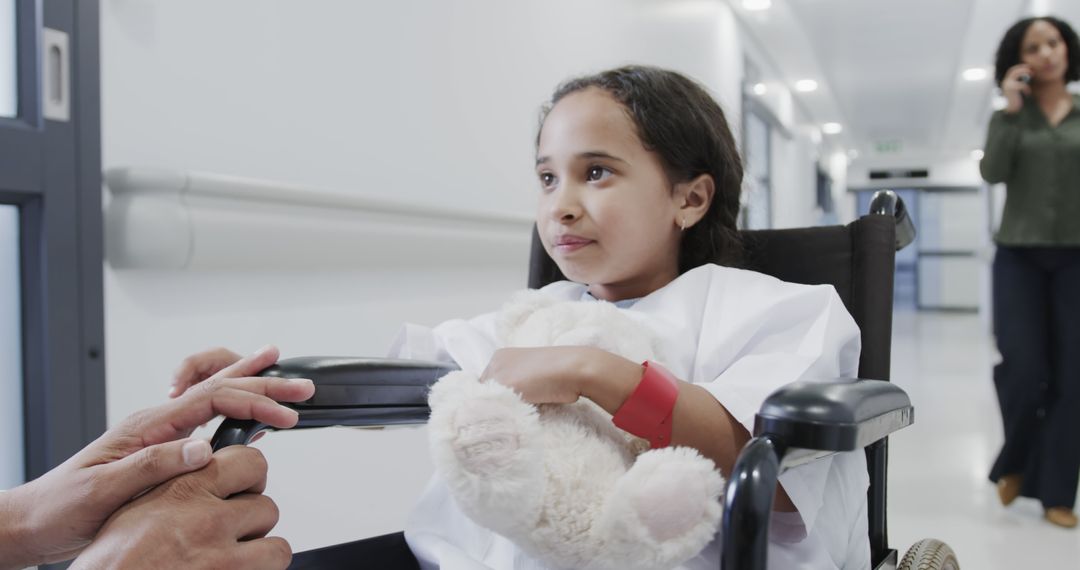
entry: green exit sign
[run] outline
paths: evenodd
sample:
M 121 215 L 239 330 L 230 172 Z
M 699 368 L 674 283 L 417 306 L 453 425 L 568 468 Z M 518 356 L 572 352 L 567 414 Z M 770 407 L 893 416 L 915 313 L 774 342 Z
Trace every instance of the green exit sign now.
M 883 140 L 875 142 L 875 150 L 879 153 L 896 153 L 901 151 L 902 147 L 902 142 L 897 139 L 892 140 Z

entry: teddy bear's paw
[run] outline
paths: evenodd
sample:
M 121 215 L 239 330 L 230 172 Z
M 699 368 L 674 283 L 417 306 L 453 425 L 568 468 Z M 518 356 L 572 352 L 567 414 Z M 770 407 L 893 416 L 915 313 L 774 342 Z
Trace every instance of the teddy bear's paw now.
M 544 489 L 543 450 L 536 407 L 522 401 L 511 389 L 496 383 L 482 383 L 483 390 L 472 399 L 455 401 L 452 405 L 433 411 L 429 423 L 429 440 L 436 469 L 444 479 L 462 510 L 480 524 L 498 532 L 509 534 L 534 523 L 539 514 Z
M 488 400 L 480 400 L 467 403 L 457 411 L 457 431 L 453 447 L 463 469 L 481 476 L 494 476 L 505 470 L 513 461 L 522 444 L 520 431 L 515 417 L 500 402 Z
M 691 448 L 676 447 L 649 451 L 639 456 L 632 467 L 620 478 L 609 500 L 604 517 L 608 543 L 612 551 L 618 551 L 626 568 L 656 568 L 677 566 L 700 552 L 716 535 L 722 512 L 720 498 L 723 488 L 723 479 L 710 461 Z
M 538 442 L 532 441 L 539 437 L 539 421 L 536 407 L 523 401 L 512 389 L 494 382 L 475 383 L 469 398 L 444 399 L 444 406 L 433 406 L 429 424 L 429 439 L 435 453 L 447 452 L 440 455 L 453 460 L 453 468 L 486 477 L 499 474 L 514 467 L 515 462 L 523 460 L 522 452 L 531 453 L 540 448 Z
M 686 447 L 675 447 L 649 451 L 638 457 L 634 465 L 625 476 L 627 485 L 631 490 L 631 500 L 640 520 L 648 529 L 651 536 L 659 541 L 668 541 L 694 532 L 703 528 L 711 528 L 710 533 L 714 532 L 722 511 L 719 503 L 724 481 L 712 462 L 699 454 L 696 450 Z

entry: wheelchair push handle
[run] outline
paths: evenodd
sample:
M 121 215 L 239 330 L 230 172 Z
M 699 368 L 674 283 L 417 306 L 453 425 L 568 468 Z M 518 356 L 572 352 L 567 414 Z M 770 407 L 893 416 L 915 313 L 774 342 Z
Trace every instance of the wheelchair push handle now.
M 874 193 L 870 204 L 869 213 L 875 215 L 884 215 L 892 217 L 896 225 L 896 252 L 913 243 L 917 233 L 915 227 L 909 215 L 903 200 L 892 190 L 884 189 Z
M 269 428 L 266 424 L 253 420 L 239 420 L 231 418 L 226 418 L 216 431 L 211 440 L 212 448 L 215 452 L 223 448 L 234 445 L 247 445 L 260 432 Z

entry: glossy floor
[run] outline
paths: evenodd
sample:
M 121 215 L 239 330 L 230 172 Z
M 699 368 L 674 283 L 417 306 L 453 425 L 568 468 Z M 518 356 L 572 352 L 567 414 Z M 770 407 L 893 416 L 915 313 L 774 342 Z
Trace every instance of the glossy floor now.
M 890 439 L 889 516 L 890 545 L 902 551 L 919 539 L 929 537 L 945 540 L 956 552 L 962 568 L 980 570 L 1031 568 L 1080 568 L 1080 530 L 1063 530 L 1044 521 L 1039 503 L 1023 497 L 1007 508 L 1000 505 L 994 488 L 985 477 L 1002 440 L 999 413 L 991 379 L 991 368 L 997 356 L 987 327 L 975 314 L 919 313 L 899 309 L 895 317 L 892 372 L 893 380 L 907 390 L 916 408 L 916 423 Z

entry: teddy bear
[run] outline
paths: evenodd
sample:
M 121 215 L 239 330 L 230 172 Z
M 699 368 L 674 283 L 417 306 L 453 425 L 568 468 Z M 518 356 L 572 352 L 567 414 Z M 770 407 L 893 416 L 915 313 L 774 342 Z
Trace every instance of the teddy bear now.
M 527 553 L 551 568 L 651 570 L 676 567 L 699 553 L 716 536 L 721 514 L 721 497 L 724 481 L 713 462 L 687 446 L 649 449 L 649 443 L 614 426 L 611 415 L 585 397 L 572 404 L 529 405 L 512 389 L 496 381 L 480 382 L 475 374 L 457 370 L 440 379 L 430 391 L 429 440 L 436 471 L 442 476 L 459 508 L 476 523 L 509 539 Z M 636 362 L 651 360 L 662 362 L 654 332 L 608 302 L 559 302 L 536 290 L 518 293 L 496 316 L 497 342 L 505 347 L 590 346 L 607 350 Z

